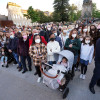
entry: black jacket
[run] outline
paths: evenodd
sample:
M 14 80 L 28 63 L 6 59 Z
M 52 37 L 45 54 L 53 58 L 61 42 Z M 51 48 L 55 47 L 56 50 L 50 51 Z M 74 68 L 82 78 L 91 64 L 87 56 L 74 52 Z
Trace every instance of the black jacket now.
M 100 63 L 100 37 L 97 41 L 96 45 L 96 49 L 95 58 L 95 62 L 96 62 Z
M 12 52 L 18 53 L 17 52 L 18 40 L 17 36 L 16 38 L 15 36 L 14 39 L 9 39 L 8 49 L 9 51 L 9 49 L 13 51 Z

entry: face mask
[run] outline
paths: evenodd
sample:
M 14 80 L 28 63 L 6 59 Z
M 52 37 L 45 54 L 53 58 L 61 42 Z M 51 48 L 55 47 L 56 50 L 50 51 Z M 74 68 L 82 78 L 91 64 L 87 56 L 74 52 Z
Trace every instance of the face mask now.
M 79 32 L 81 32 L 81 29 L 79 29 Z
M 96 29 L 94 28 L 90 30 L 92 30 L 92 31 Z
M 82 30 L 85 32 L 87 32 L 87 29 Z
M 34 35 L 38 35 L 38 33 L 34 33 Z
M 52 28 L 48 28 L 49 32 L 51 29 Z
M 83 41 L 83 38 L 80 38 L 80 41 Z
M 55 39 L 56 38 L 51 38 L 50 41 L 54 41 Z
M 67 30 L 63 30 L 64 33 L 67 33 Z
M 9 37 L 12 39 L 15 37 L 12 35 Z
M 57 33 L 54 33 L 55 36 L 57 36 Z
M 35 42 L 36 43 L 40 43 L 40 39 L 36 39 Z
M 22 32 L 20 31 L 19 31 L 20 33 Z
M 69 29 L 70 32 L 72 29 Z
M 76 38 L 77 34 L 72 34 L 72 37 L 75 38 Z
M 25 35 L 24 34 L 23 39 L 27 39 L 27 35 Z
M 85 40 L 85 43 L 88 44 L 90 43 L 90 40 Z

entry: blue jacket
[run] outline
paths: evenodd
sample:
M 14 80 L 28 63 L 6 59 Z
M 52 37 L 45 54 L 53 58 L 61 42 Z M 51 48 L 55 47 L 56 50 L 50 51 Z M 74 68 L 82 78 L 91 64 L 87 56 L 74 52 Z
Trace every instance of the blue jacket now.
M 11 51 L 17 53 L 17 51 L 18 39 L 17 37 L 14 37 L 14 39 L 9 39 L 8 49 L 13 50 Z
M 60 37 L 58 36 L 56 36 L 55 38 L 55 42 L 56 40 L 59 44 L 62 49 L 62 42 Z

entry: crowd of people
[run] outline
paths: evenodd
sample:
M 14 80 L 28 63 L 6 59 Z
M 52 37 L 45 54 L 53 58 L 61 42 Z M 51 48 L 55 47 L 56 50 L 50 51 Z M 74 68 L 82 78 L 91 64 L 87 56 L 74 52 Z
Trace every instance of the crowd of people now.
M 38 75 L 38 79 L 37 82 L 40 82 L 42 77 L 41 74 L 40 67 L 42 62 L 46 62 L 51 65 L 55 64 L 56 63 L 60 63 L 55 60 L 54 54 L 59 52 L 63 50 L 68 50 L 74 53 L 74 60 L 72 70 L 73 76 L 75 75 L 75 71 L 80 70 L 79 65 L 81 65 L 81 69 L 80 78 L 84 80 L 86 77 L 87 69 L 89 64 L 91 64 L 92 60 L 95 56 L 96 46 L 100 45 L 100 44 L 95 45 L 97 41 L 100 37 L 100 24 L 98 23 L 99 24 L 89 25 L 91 26 L 81 24 L 76 27 L 73 25 L 65 26 L 67 25 L 59 24 L 59 25 L 48 23 L 49 24 L 44 24 L 32 27 L 18 26 L 18 27 L 15 25 L 11 27 L 4 27 L 6 28 L 0 27 L 0 48 L 1 66 L 4 67 L 10 67 L 10 63 L 16 64 L 18 65 L 17 68 L 20 73 L 21 70 L 23 74 L 27 72 L 28 71 L 32 71 L 33 64 L 36 70 L 37 71 L 33 74 L 36 75 Z M 90 90 L 94 93 L 93 86 L 91 85 L 92 83 L 90 85 Z M 66 59 L 63 58 L 63 62 L 66 62 Z M 100 77 L 100 71 L 98 71 Z M 99 77 L 98 78 L 95 76 L 97 80 Z M 26 60 L 27 58 L 27 62 Z

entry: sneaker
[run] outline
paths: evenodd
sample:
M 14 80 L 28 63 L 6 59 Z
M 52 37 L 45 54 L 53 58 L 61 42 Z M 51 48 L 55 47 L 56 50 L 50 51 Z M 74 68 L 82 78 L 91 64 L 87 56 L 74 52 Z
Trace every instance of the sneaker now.
M 82 79 L 85 80 L 86 79 L 86 75 L 83 75 Z
M 37 81 L 39 84 L 41 81 L 41 77 L 39 77 Z
M 81 80 L 83 78 L 83 74 L 81 74 L 80 77 Z

